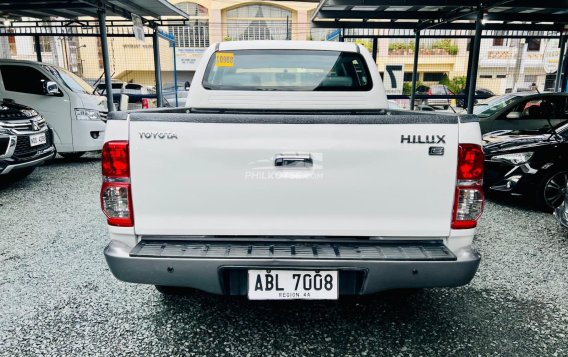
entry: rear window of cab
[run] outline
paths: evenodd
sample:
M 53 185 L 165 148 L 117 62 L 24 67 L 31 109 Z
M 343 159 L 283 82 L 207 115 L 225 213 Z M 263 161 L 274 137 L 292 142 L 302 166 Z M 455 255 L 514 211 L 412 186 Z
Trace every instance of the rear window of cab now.
M 212 90 L 274 91 L 369 91 L 372 87 L 372 81 L 362 54 L 349 52 L 304 50 L 236 50 L 234 51 L 218 51 L 213 54 L 208 63 L 202 84 L 205 89 Z

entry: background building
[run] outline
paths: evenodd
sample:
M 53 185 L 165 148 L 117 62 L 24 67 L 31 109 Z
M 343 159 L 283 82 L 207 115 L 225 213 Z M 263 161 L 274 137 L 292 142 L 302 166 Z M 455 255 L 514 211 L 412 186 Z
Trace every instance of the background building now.
M 317 4 L 312 2 L 223 0 L 169 0 L 176 6 L 191 16 L 185 25 L 165 26 L 159 30 L 173 36 L 175 44 L 163 39 L 159 40 L 163 87 L 170 88 L 174 85 L 174 67 L 177 72 L 178 86 L 191 81 L 205 49 L 212 43 L 223 41 L 246 40 L 339 40 L 340 30 L 314 28 L 310 21 Z M 549 88 L 553 85 L 558 58 L 558 39 L 552 40 L 541 38 L 486 38 L 482 40 L 477 84 L 479 88 L 486 88 L 497 94 L 527 89 L 535 82 L 540 91 Z M 451 88 L 464 87 L 467 73 L 469 39 L 454 37 L 450 30 L 434 38 L 423 37 L 420 42 L 418 69 L 418 84 L 431 85 L 444 81 L 451 81 L 455 85 Z M 93 83 L 103 75 L 103 64 L 99 38 L 78 35 L 78 36 L 39 36 L 42 61 L 64 67 Z M 114 80 L 154 86 L 155 78 L 151 36 L 141 42 L 131 37 L 108 37 L 111 73 Z M 413 32 L 408 30 L 350 29 L 343 34 L 353 36 L 344 40 L 363 44 L 372 52 L 372 41 L 364 36 L 378 35 L 377 65 L 380 72 L 384 72 L 387 65 L 402 65 L 404 76 L 404 94 L 409 94 L 414 50 Z M 34 36 L 0 36 L 0 58 L 36 60 Z M 27 31 L 22 27 L 15 27 L 6 31 Z M 122 30 L 128 31 L 132 28 L 127 25 Z

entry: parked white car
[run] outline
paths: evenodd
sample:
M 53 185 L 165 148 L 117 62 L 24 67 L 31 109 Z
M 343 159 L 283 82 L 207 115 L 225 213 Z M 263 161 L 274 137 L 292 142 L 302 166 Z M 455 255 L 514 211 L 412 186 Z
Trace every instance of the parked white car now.
M 66 69 L 51 65 L 29 61 L 0 59 L 0 98 L 11 100 L 33 108 L 39 112 L 53 130 L 53 141 L 58 153 L 67 157 L 79 157 L 85 152 L 101 150 L 106 126 L 107 102 L 105 97 L 93 94 L 93 88 L 82 79 Z
M 475 116 L 442 115 L 389 110 L 381 78 L 372 58 L 364 47 L 351 43 L 304 41 L 237 41 L 217 44 L 207 50 L 193 80 L 186 108 L 114 113 L 110 116 L 102 156 L 103 183 L 100 197 L 112 240 L 104 252 L 111 271 L 119 280 L 156 285 L 164 294 L 176 287 L 191 287 L 218 294 L 246 295 L 251 299 L 336 299 L 343 294 L 368 294 L 390 289 L 465 285 L 473 278 L 481 258 L 473 243 L 475 228 L 483 206 L 483 157 L 479 125 Z

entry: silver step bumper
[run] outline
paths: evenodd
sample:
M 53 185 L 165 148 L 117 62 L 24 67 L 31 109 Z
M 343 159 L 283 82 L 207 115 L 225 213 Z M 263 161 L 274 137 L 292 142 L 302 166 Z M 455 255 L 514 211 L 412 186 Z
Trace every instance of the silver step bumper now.
M 143 241 L 132 249 L 120 241 L 112 241 L 105 249 L 104 253 L 110 269 L 116 278 L 127 282 L 174 286 L 190 287 L 212 293 L 239 295 L 246 291 L 246 281 L 242 274 L 251 268 L 288 269 L 332 269 L 340 271 L 340 282 L 344 279 L 344 289 L 340 289 L 340 294 L 370 294 L 385 290 L 403 288 L 444 287 L 465 285 L 471 281 L 479 266 L 480 256 L 475 247 L 471 246 L 453 253 L 439 241 L 394 243 L 374 242 L 344 242 L 340 243 L 318 242 L 278 242 L 262 243 L 198 241 Z

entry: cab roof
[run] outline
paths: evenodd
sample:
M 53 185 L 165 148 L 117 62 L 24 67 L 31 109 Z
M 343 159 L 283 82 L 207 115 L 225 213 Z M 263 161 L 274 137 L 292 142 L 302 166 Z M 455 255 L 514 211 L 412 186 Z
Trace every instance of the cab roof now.
M 234 41 L 222 42 L 217 44 L 217 49 L 222 51 L 231 50 L 267 49 L 280 49 L 303 50 L 321 50 L 347 52 L 359 52 L 361 48 L 357 45 L 349 42 L 315 41 L 293 41 L 262 40 L 258 41 Z

